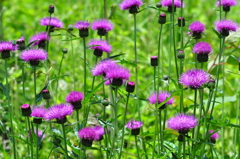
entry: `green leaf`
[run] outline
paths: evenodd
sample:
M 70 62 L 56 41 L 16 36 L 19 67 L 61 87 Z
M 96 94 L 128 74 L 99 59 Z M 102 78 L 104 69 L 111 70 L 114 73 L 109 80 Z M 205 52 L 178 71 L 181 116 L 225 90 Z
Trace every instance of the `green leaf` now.
M 233 43 L 238 41 L 240 37 L 240 28 L 235 32 L 229 32 L 229 35 L 225 38 L 225 42 L 228 43 Z
M 52 132 L 56 135 L 58 136 L 62 136 L 62 135 L 61 131 L 55 128 L 52 128 Z
M 68 41 L 79 40 L 81 38 L 73 38 L 73 39 L 61 40 L 64 41 Z
M 108 59 L 112 59 L 126 54 L 127 53 L 122 53 L 120 54 L 114 55 L 107 58 Z
M 216 34 L 219 39 L 223 38 L 222 37 L 218 32 L 219 31 L 216 31 L 212 26 L 212 31 Z
M 0 84 L 0 88 L 2 88 L 4 93 L 4 94 L 7 98 L 8 100 L 8 91 L 6 87 L 4 87 L 4 86 L 1 82 Z

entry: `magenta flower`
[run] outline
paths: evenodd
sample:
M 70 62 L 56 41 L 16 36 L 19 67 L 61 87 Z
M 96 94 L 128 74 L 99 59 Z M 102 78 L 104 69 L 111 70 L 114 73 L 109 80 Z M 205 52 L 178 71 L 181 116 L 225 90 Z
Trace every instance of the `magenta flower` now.
M 92 24 L 92 29 L 94 30 L 98 30 L 98 35 L 102 36 L 106 35 L 107 32 L 112 30 L 113 28 L 113 24 L 107 19 L 97 19 L 99 20 L 95 20 Z
M 94 129 L 96 134 L 97 134 L 98 138 L 97 141 L 99 141 L 103 139 L 103 135 L 105 134 L 104 128 L 101 126 L 96 126 L 92 128 Z
M 82 37 L 88 37 L 89 33 L 88 32 L 89 26 L 90 28 L 90 23 L 87 21 L 79 21 L 73 26 L 78 29 L 79 29 L 79 36 Z
M 170 12 L 171 14 L 172 10 L 172 0 L 161 0 L 161 2 L 159 2 L 163 5 L 161 6 L 168 7 L 168 12 Z M 181 8 L 182 5 L 184 8 L 184 4 L 181 4 L 181 0 L 174 0 L 174 12 L 176 12 L 176 8 Z
M 23 117 L 24 116 L 29 117 L 31 114 L 31 108 L 29 104 L 23 104 L 21 107 Z
M 0 44 L 0 50 L 1 56 L 4 60 L 5 59 L 10 57 L 10 51 L 15 51 L 17 48 L 17 46 L 12 44 L 12 42 L 1 41 Z
M 178 114 L 176 116 L 171 118 L 167 120 L 167 124 L 170 129 L 177 130 L 180 134 L 184 134 L 189 132 L 190 130 L 191 129 L 195 127 L 196 125 L 197 127 L 198 120 L 194 115 Z
M 97 76 L 102 75 L 104 77 L 106 76 L 106 72 L 107 72 L 112 69 L 114 69 L 119 67 L 121 66 L 117 65 L 116 61 L 110 60 L 112 59 L 106 59 L 108 60 L 103 60 L 101 61 L 96 65 L 95 66 L 92 70 L 92 74 L 93 76 Z
M 208 53 L 209 55 L 212 51 L 212 48 L 209 43 L 205 42 L 198 42 L 198 43 L 194 45 L 193 49 L 193 53 L 197 54 L 197 60 L 200 62 L 207 62 L 208 60 Z
M 120 5 L 119 4 L 120 9 L 125 10 L 130 10 L 128 11 L 132 14 L 137 13 L 138 10 L 141 5 L 143 5 L 143 4 L 142 0 L 123 0 Z
M 219 137 L 220 139 L 220 135 L 216 132 L 213 130 L 209 130 L 209 134 L 213 134 L 210 136 L 210 140 L 212 143 L 216 143 L 216 141 Z M 214 134 L 214 132 L 215 132 L 215 133 Z
M 46 112 L 47 114 L 47 109 L 42 106 L 35 106 L 32 108 L 32 112 L 30 116 L 34 118 L 33 121 L 33 123 L 40 124 L 42 123 L 42 119 L 45 118 Z
M 31 49 L 29 50 L 25 50 L 21 52 L 20 58 L 25 61 L 30 63 L 32 66 L 36 66 L 38 65 L 40 61 L 46 60 L 48 56 L 48 54 L 45 50 L 39 49 Z
M 94 40 L 94 39 L 90 41 L 89 44 L 90 49 L 93 49 L 94 51 L 94 55 L 98 57 L 101 57 L 102 56 L 102 52 L 110 53 L 112 49 L 112 46 L 108 44 L 108 42 L 104 40 Z
M 163 92 L 159 92 L 158 95 L 158 103 L 157 100 L 157 94 L 155 91 L 154 93 L 150 95 L 148 99 L 151 104 L 155 104 L 156 103 L 160 104 L 166 100 L 167 98 L 171 96 L 171 95 L 170 93 L 166 91 L 161 91 Z M 174 100 L 173 96 L 172 98 L 168 99 L 168 101 L 158 109 L 163 109 L 167 106 L 165 105 L 169 105 L 173 104 Z
M 62 20 L 61 22 L 59 19 L 58 19 L 54 17 L 49 18 L 51 17 L 44 17 L 46 18 L 42 18 L 40 21 L 40 25 L 45 26 L 46 26 L 50 25 L 51 29 L 56 28 L 62 28 L 63 26 Z
M 44 49 L 46 44 L 45 43 L 45 42 L 50 40 L 50 38 L 47 34 L 47 32 L 40 32 L 40 33 L 33 35 L 30 40 L 30 44 L 31 42 L 35 42 L 32 44 L 33 46 L 38 45 L 38 47 Z
M 129 122 L 124 126 L 132 130 L 131 133 L 133 135 L 139 135 L 140 131 L 141 126 L 142 128 L 143 123 L 139 121 L 131 121 Z
M 237 24 L 229 20 L 221 20 L 223 21 L 219 21 L 215 22 L 215 26 L 218 32 L 223 36 L 228 36 L 230 31 L 236 32 L 238 26 L 237 25 Z
M 82 129 L 78 132 L 78 134 L 81 139 L 82 146 L 83 145 L 87 147 L 91 147 L 92 146 L 92 142 L 95 141 L 97 141 L 99 138 L 99 136 L 93 128 L 89 127 L 86 127 Z
M 192 30 L 191 31 L 192 37 L 196 39 L 200 39 L 201 38 L 201 34 L 205 31 L 205 28 L 204 23 L 203 25 L 200 21 L 196 21 L 192 23 L 191 23 L 188 29 Z
M 69 103 L 71 103 L 72 107 L 73 105 L 74 110 L 76 110 L 81 109 L 82 105 L 81 103 L 84 97 L 84 96 L 81 92 L 75 91 L 71 91 L 66 98 L 66 102 Z
M 124 68 L 118 67 L 120 68 L 115 68 L 110 70 L 107 72 L 106 73 L 106 77 L 113 86 L 121 86 L 123 83 L 124 82 L 127 80 L 129 80 L 130 75 L 131 77 L 130 71 Z
M 219 0 L 216 2 L 216 6 L 219 7 L 221 6 L 219 5 L 223 6 L 223 11 L 227 11 L 226 12 L 230 11 L 230 7 L 233 6 L 237 5 L 237 0 Z
M 72 106 L 70 105 L 71 106 L 64 104 L 59 104 L 61 105 L 56 105 L 49 108 L 47 114 L 46 112 L 45 119 L 47 120 L 51 120 L 55 119 L 58 121 L 56 122 L 62 124 L 65 123 L 67 121 L 66 116 L 72 115 L 73 110 L 74 111 Z
M 184 85 L 193 89 L 197 89 L 202 88 L 203 84 L 204 84 L 209 81 L 210 77 L 210 75 L 206 72 L 204 70 L 198 69 L 191 69 L 193 70 L 189 70 L 185 73 L 182 73 L 182 74 L 179 79 L 179 83 L 183 84 Z

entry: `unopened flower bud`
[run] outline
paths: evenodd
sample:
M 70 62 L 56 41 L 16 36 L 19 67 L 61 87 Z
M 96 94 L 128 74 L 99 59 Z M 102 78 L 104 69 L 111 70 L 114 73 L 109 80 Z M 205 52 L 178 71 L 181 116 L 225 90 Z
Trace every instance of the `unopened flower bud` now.
M 67 48 L 63 48 L 62 51 L 65 55 L 66 54 L 68 53 L 68 49 Z
M 69 32 L 73 31 L 74 28 L 73 25 L 68 25 L 67 31 L 68 30 Z
M 180 27 L 184 27 L 185 25 L 185 18 L 183 17 L 179 17 L 178 20 L 178 26 Z
M 43 91 L 42 89 L 42 95 L 43 99 L 47 100 L 51 99 L 51 97 L 50 93 L 48 89 L 44 89 Z
M 177 55 L 178 59 L 184 59 L 185 57 L 184 51 L 183 50 L 179 50 Z
M 104 99 L 102 102 L 103 107 L 104 106 L 108 106 L 110 102 L 109 103 L 108 99 Z
M 158 23 L 161 24 L 165 24 L 166 22 L 166 14 L 160 14 L 158 19 Z
M 23 104 L 21 107 L 23 117 L 24 116 L 29 117 L 31 113 L 31 108 L 29 104 Z
M 151 66 L 158 66 L 158 56 L 151 56 L 150 62 Z
M 128 82 L 126 88 L 126 90 L 129 94 L 130 93 L 134 92 L 135 87 L 135 83 L 133 82 Z
M 50 14 L 54 13 L 54 6 L 52 5 L 50 5 L 48 9 L 48 11 Z

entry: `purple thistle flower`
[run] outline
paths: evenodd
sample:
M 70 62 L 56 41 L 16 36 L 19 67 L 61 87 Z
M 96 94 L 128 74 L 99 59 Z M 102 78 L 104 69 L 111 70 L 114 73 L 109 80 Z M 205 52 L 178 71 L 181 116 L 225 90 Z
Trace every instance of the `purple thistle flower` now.
M 193 34 L 191 35 L 196 39 L 200 39 L 201 37 L 201 32 L 202 34 L 205 30 L 205 28 L 204 23 L 203 25 L 200 21 L 196 21 L 192 23 L 191 23 L 188 29 L 189 29 L 193 32 L 189 34 Z
M 219 7 L 220 7 L 220 4 L 222 5 L 221 6 L 226 7 L 234 6 L 237 5 L 237 1 L 235 0 L 219 0 L 216 2 L 216 6 Z M 220 3 L 220 2 L 221 2 L 221 3 Z
M 176 116 L 171 118 L 167 120 L 167 124 L 170 129 L 177 130 L 180 134 L 184 134 L 190 131 L 190 129 L 195 128 L 193 127 L 197 126 L 198 120 L 194 115 L 178 114 Z
M 84 97 L 84 96 L 81 92 L 75 91 L 71 91 L 66 98 L 66 102 L 69 103 L 71 103 L 74 109 L 74 110 L 81 109 L 82 104 L 81 103 Z
M 102 52 L 110 53 L 112 49 L 112 46 L 108 44 L 109 43 L 105 40 L 94 40 L 94 39 L 90 41 L 89 44 L 90 49 L 94 49 L 94 55 L 98 56 L 98 57 L 102 56 Z
M 97 141 L 99 141 L 103 139 L 103 135 L 105 134 L 104 128 L 101 126 L 96 126 L 92 128 L 94 129 L 96 134 L 97 134 L 98 138 Z
M 99 138 L 98 134 L 96 132 L 93 128 L 90 127 L 86 127 L 82 129 L 78 132 L 78 134 L 81 139 L 82 145 L 87 146 L 85 147 L 90 147 L 92 146 L 92 142 L 95 141 L 97 141 Z
M 45 42 L 50 40 L 50 38 L 47 34 L 47 32 L 42 32 L 38 33 L 32 36 L 30 40 L 30 43 L 33 42 L 35 43 L 31 44 L 34 46 L 37 45 L 40 47 L 38 48 L 43 48 L 44 49 L 46 44 L 45 43 Z M 33 41 L 37 41 L 35 42 Z
M 159 92 L 158 95 L 158 104 L 160 104 L 166 100 L 167 98 L 171 96 L 171 95 L 170 93 L 166 91 L 161 91 L 163 92 Z M 155 91 L 154 93 L 150 95 L 148 99 L 151 104 L 155 104 L 157 101 L 157 94 Z M 166 105 L 170 105 L 173 104 L 174 100 L 173 96 L 172 98 L 171 98 L 163 105 L 158 109 L 164 109 Z
M 198 62 L 207 62 L 208 60 L 208 53 L 209 55 L 212 51 L 212 48 L 209 43 L 205 42 L 198 42 L 198 43 L 194 45 L 193 49 L 193 53 L 197 54 L 197 58 Z
M 230 31 L 232 31 L 236 32 L 238 26 L 237 25 L 237 24 L 229 20 L 221 20 L 223 21 L 219 21 L 215 22 L 215 26 L 218 32 L 223 36 L 228 36 Z
M 133 13 L 137 13 L 138 8 L 142 5 L 143 5 L 143 4 L 142 0 L 123 0 L 120 5 L 119 4 L 120 9 L 125 10 L 129 10 L 129 11 L 132 15 Z
M 93 76 L 97 76 L 102 75 L 104 77 L 106 76 L 106 72 L 110 70 L 110 69 L 114 69 L 120 67 L 120 66 L 115 63 L 117 62 L 110 59 L 106 59 L 108 60 L 103 60 L 101 61 L 96 65 L 95 66 L 92 70 L 92 74 Z
M 90 27 L 90 23 L 87 21 L 81 21 L 81 20 L 77 22 L 74 26 L 74 28 L 81 30 L 84 29 L 88 29 Z
M 44 17 L 46 18 L 42 18 L 40 21 L 40 25 L 45 26 L 51 25 L 49 26 L 57 28 L 62 28 L 63 26 L 62 20 L 61 22 L 59 19 L 58 19 L 54 17 L 49 18 L 51 17 Z M 49 23 L 50 21 L 50 25 Z
M 56 105 L 49 108 L 47 113 L 46 114 L 45 119 L 47 120 L 51 120 L 56 119 L 58 123 L 62 123 L 61 124 L 66 122 L 66 116 L 72 115 L 73 110 L 74 111 L 72 106 L 70 105 L 71 106 L 64 104 L 59 104 L 61 105 Z
M 193 70 L 189 70 L 185 73 L 182 73 L 182 74 L 179 79 L 179 83 L 180 83 L 193 89 L 198 89 L 202 87 L 202 85 L 209 81 L 210 77 L 210 75 L 208 73 L 201 69 L 191 69 Z
M 127 80 L 129 80 L 130 75 L 131 77 L 130 71 L 124 68 L 120 67 L 119 68 L 115 68 L 110 70 L 107 72 L 106 73 L 106 78 L 110 80 L 112 85 L 115 86 L 121 86 L 123 83 L 124 82 Z
M 0 50 L 1 56 L 4 60 L 5 59 L 10 57 L 10 51 L 13 51 L 17 50 L 17 45 L 13 45 L 13 43 L 12 42 L 2 41 L 0 43 Z
M 21 52 L 20 58 L 25 61 L 27 62 L 31 62 L 29 63 L 33 66 L 37 66 L 39 63 L 39 61 L 46 60 L 48 56 L 48 54 L 45 50 L 39 49 L 31 49 L 29 50 L 25 50 Z
M 172 7 L 172 0 L 161 0 L 161 2 L 162 6 L 167 7 Z M 174 6 L 178 8 L 182 7 L 181 6 L 181 0 L 174 0 Z
M 132 130 L 131 133 L 133 135 L 139 135 L 140 131 L 141 126 L 142 128 L 143 123 L 139 121 L 131 121 L 129 122 L 124 126 Z
M 45 118 L 46 112 L 47 114 L 47 109 L 42 106 L 35 106 L 32 108 L 32 112 L 30 116 L 34 118 L 33 121 L 33 123 L 40 124 L 42 123 L 42 119 Z
M 92 24 L 92 29 L 94 30 L 98 30 L 98 35 L 103 36 L 109 31 L 111 31 L 113 28 L 113 24 L 107 19 L 99 19 L 95 20 Z
M 214 130 L 209 130 L 209 134 L 212 134 L 212 135 L 210 136 L 210 140 L 212 143 L 216 143 L 216 139 L 218 139 L 221 136 L 216 132 Z M 214 132 L 215 132 L 215 133 Z M 212 133 L 213 133 L 213 134 Z

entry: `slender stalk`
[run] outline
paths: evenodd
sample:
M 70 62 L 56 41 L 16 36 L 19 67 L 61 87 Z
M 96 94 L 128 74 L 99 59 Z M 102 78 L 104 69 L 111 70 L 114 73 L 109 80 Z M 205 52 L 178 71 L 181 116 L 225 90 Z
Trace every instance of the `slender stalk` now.
M 96 76 L 93 76 L 92 85 L 92 91 L 94 89 L 95 77 Z M 96 59 L 95 64 L 97 64 L 98 58 L 97 56 Z
M 72 38 L 72 34 L 70 32 L 70 36 L 71 42 L 70 40 L 71 45 L 72 57 L 72 69 L 73 73 L 72 71 L 73 75 L 73 90 L 76 90 L 76 86 L 75 81 L 76 81 L 75 76 L 76 72 L 75 74 L 76 70 L 75 72 L 75 64 L 76 60 L 75 62 L 75 56 L 73 46 Z
M 119 159 L 121 159 L 122 151 L 123 151 L 124 137 L 125 133 L 124 135 L 125 131 L 126 117 L 127 112 L 128 108 L 128 104 L 130 93 L 128 92 L 126 104 L 124 115 L 123 124 L 124 124 L 122 132 L 122 136 L 121 143 L 120 152 Z
M 225 61 L 224 50 L 223 51 L 222 49 L 222 57 L 223 59 L 222 64 L 223 62 L 222 67 L 222 104 L 221 102 L 222 108 L 221 107 L 222 111 L 222 120 L 224 119 L 224 115 L 225 115 L 224 111 L 225 107 L 224 102 L 225 104 L 225 86 L 224 88 L 225 84 L 225 63 L 224 65 Z M 224 156 L 224 149 L 225 151 L 224 144 L 224 139 L 222 136 L 221 141 L 222 147 L 221 152 L 222 150 L 222 156 Z M 224 126 L 222 126 L 221 129 L 221 134 L 224 135 Z M 224 43 L 223 41 L 223 45 L 224 46 Z M 223 49 L 224 49 L 224 47 L 223 47 Z
M 60 63 L 60 65 L 58 71 L 58 78 L 60 75 L 61 70 L 64 57 L 64 53 L 63 52 L 62 57 Z M 55 91 L 57 100 L 58 100 L 58 87 L 59 81 L 58 83 L 59 79 L 58 81 L 59 77 L 57 80 L 57 84 L 56 89 Z M 74 68 L 73 67 L 73 69 L 74 69 Z
M 38 159 L 38 124 L 36 124 L 36 159 Z
M 135 141 L 137 152 L 138 159 L 140 159 L 139 150 L 137 142 L 137 135 L 133 135 L 135 136 Z
M 237 109 L 236 113 L 237 111 L 236 118 L 236 125 L 239 125 L 239 117 L 240 103 L 240 93 L 238 93 L 238 105 Z M 238 139 L 237 135 L 239 134 L 239 132 L 237 128 L 235 128 L 234 142 L 234 146 L 236 153 L 237 151 L 237 137 Z M 239 146 L 240 148 L 240 145 Z
M 86 59 L 87 61 L 86 54 L 86 40 L 83 36 L 82 40 L 83 38 L 83 42 L 84 56 L 84 96 L 86 96 L 87 88 L 86 80 L 87 76 L 87 71 L 86 73 L 87 70 L 86 65 L 87 67 L 87 63 Z
M 67 159 L 68 159 L 68 153 L 66 141 L 66 136 L 64 124 L 60 124 L 62 125 L 63 137 L 64 145 L 65 157 Z
M 115 98 L 114 109 L 115 115 L 114 126 L 115 136 L 116 138 L 115 139 L 119 138 L 118 137 L 118 114 L 117 99 L 117 91 L 118 87 L 115 87 L 114 94 Z
M 48 73 L 49 69 L 49 60 L 47 60 L 49 59 L 45 60 L 45 64 L 47 75 L 46 73 L 47 77 L 47 81 L 49 81 L 49 71 Z M 50 23 L 52 19 L 52 15 L 50 12 L 49 23 L 47 27 L 47 34 L 49 38 L 50 39 Z M 46 47 L 45 48 L 46 52 L 48 52 L 50 40 L 49 40 L 46 40 Z
M 8 107 L 9 116 L 11 131 L 12 131 L 11 134 L 12 141 L 13 145 L 11 146 L 13 146 L 13 150 L 14 158 L 15 159 L 17 158 L 16 149 L 16 145 L 14 135 L 14 130 L 12 118 L 12 108 L 10 102 L 10 93 L 9 95 L 10 89 L 8 79 L 7 63 L 7 59 L 3 60 L 5 61 L 5 69 L 6 81 L 6 85 L 7 93 L 6 95 Z
M 185 146 L 186 142 L 185 135 L 183 138 L 183 159 L 187 158 L 186 157 L 186 149 L 185 151 L 186 147 Z
M 179 86 L 181 90 L 180 101 L 180 112 L 183 113 L 184 111 L 184 102 L 183 104 L 184 99 L 183 98 L 184 95 L 183 92 L 184 94 L 183 87 L 179 82 Z M 183 66 L 184 68 L 183 64 L 183 61 L 185 60 L 181 59 L 180 60 L 180 74 L 184 73 L 183 72 Z
M 26 63 L 22 62 L 22 83 L 23 91 L 23 95 L 24 101 L 26 99 L 25 92 L 25 64 Z
M 34 93 L 35 97 L 34 95 L 34 102 L 36 106 L 37 104 L 37 99 L 36 86 L 36 66 L 33 66 L 34 78 Z
M 181 159 L 182 153 L 182 142 L 179 141 L 178 146 L 178 159 Z
M 30 117 L 27 117 L 28 129 L 28 131 L 30 135 L 30 142 L 33 143 L 33 136 L 32 132 L 31 125 L 29 118 Z M 30 155 L 31 159 L 33 159 L 33 144 L 29 144 L 31 145 L 30 148 Z

